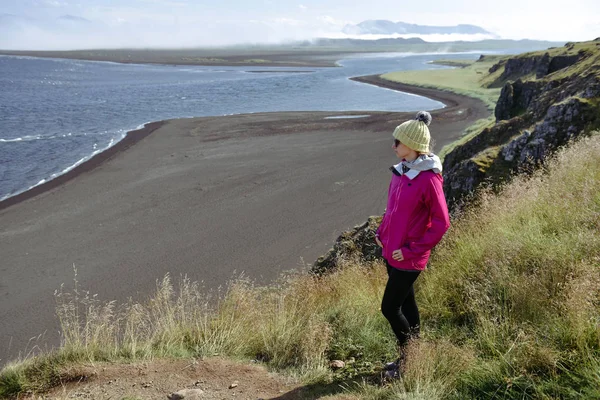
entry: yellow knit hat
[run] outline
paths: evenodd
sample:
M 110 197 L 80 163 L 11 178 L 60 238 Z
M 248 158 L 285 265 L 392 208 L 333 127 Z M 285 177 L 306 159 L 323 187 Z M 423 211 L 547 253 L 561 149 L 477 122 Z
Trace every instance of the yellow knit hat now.
M 431 150 L 429 149 L 430 141 L 430 133 L 428 127 L 432 119 L 431 114 L 425 111 L 417 112 L 416 119 L 407 121 L 396 127 L 393 133 L 393 137 L 411 149 L 418 152 L 427 153 Z

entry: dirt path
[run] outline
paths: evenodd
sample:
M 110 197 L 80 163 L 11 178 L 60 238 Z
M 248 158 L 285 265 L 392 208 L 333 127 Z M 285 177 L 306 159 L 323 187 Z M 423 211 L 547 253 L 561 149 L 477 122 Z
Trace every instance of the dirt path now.
M 25 396 L 20 398 L 26 400 L 56 400 L 79 399 L 108 400 L 223 400 L 227 399 L 238 400 L 295 400 L 324 398 L 339 400 L 358 400 L 355 396 L 346 393 L 343 385 L 334 383 L 327 385 L 302 385 L 296 379 L 269 372 L 264 366 L 252 362 L 244 363 L 218 358 L 210 358 L 202 360 L 159 360 L 129 364 L 102 363 L 74 366 L 65 372 L 63 384 L 43 394 Z
M 282 397 L 299 387 L 290 380 L 268 372 L 264 367 L 254 364 L 243 364 L 218 358 L 203 360 L 161 360 L 128 364 L 95 363 L 91 365 L 74 366 L 68 370 L 66 375 L 71 380 L 45 394 L 29 398 L 58 399 L 92 399 L 96 400 L 111 399 L 166 399 L 174 393 L 187 390 L 186 399 L 193 399 L 195 393 L 202 399 L 265 399 L 286 398 L 290 399 L 299 397 Z

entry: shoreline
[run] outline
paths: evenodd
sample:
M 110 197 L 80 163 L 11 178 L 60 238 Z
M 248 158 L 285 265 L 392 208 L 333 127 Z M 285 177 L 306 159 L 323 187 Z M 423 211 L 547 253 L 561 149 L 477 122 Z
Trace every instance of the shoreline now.
M 16 195 L 0 201 L 0 211 L 54 189 L 83 174 L 93 170 L 119 153 L 126 150 L 151 134 L 170 120 L 161 120 L 145 124 L 143 128 L 127 132 L 124 138 L 114 145 L 99 153 L 62 175 L 27 190 Z M 351 80 L 384 88 L 425 97 L 443 103 L 446 107 L 432 110 L 430 112 L 436 121 L 450 118 L 465 101 L 471 100 L 470 111 L 479 102 L 486 108 L 484 103 L 476 99 L 446 91 L 393 82 L 382 79 L 378 74 L 348 78 Z M 365 112 L 356 110 L 339 112 L 323 111 L 313 113 L 327 113 L 350 116 L 360 114 L 372 115 L 382 112 Z M 269 113 L 238 114 L 241 115 L 266 114 L 286 114 L 290 112 L 273 112 Z M 213 116 L 193 117 L 194 118 L 216 118 Z M 174 121 L 189 118 L 176 118 Z M 304 111 L 297 111 L 297 113 L 307 113 Z M 411 114 L 404 112 L 399 112 L 399 114 Z M 232 117 L 228 115 L 223 118 Z
M 436 89 L 428 88 L 396 82 L 389 81 L 382 78 L 378 75 L 365 75 L 367 76 L 353 77 L 350 80 L 373 85 L 388 89 L 417 95 L 429 98 L 443 103 L 448 107 L 456 107 L 460 105 L 460 101 L 456 97 L 463 97 L 467 98 L 469 97 L 447 91 Z

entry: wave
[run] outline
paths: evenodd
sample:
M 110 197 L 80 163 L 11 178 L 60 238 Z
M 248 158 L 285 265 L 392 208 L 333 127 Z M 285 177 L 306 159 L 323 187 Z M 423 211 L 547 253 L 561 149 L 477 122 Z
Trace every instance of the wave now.
M 127 131 L 123 129 L 119 129 L 113 132 L 109 131 L 91 133 L 87 132 L 75 133 L 71 132 L 67 133 L 52 135 L 28 135 L 20 137 L 14 138 L 0 138 L 0 143 L 13 143 L 40 140 L 65 139 L 64 138 L 103 135 L 114 133 L 121 133 L 119 140 L 123 139 L 125 136 Z M 139 130 L 144 128 L 148 124 L 153 121 L 150 121 L 139 125 L 131 130 Z M 111 140 L 111 145 L 114 144 L 113 140 Z
M 0 143 L 5 143 L 20 142 L 25 141 L 40 140 L 44 138 L 40 135 L 35 135 L 37 136 L 27 136 L 10 139 L 4 139 L 0 138 Z
M 6 139 L 0 138 L 0 143 L 11 143 L 32 141 L 39 140 L 45 140 L 60 139 L 81 137 L 88 136 L 100 136 L 113 133 L 115 132 L 107 131 L 102 132 L 98 132 L 94 133 L 86 132 L 74 133 L 72 132 L 53 135 L 28 135 L 21 137 Z M 125 132 L 123 129 L 118 129 L 116 133 Z M 146 125 L 144 124 L 135 129 L 141 129 Z M 124 133 L 122 136 L 124 137 Z
M 22 142 L 38 140 L 49 140 L 59 138 L 64 138 L 76 136 L 87 136 L 87 133 L 76 134 L 70 133 L 65 134 L 53 135 L 48 136 L 42 135 L 29 135 L 21 137 L 9 139 L 0 139 L 0 143 L 5 143 Z
M 52 174 L 50 179 L 52 179 L 64 174 L 68 172 L 76 167 L 94 156 L 100 152 L 100 150 L 92 153 L 92 155 L 88 157 L 84 157 L 78 160 L 78 161 L 64 169 L 60 172 L 58 173 Z
M 153 122 L 156 122 L 154 121 L 149 121 L 139 125 L 134 129 L 132 130 L 137 130 L 144 129 L 146 126 L 147 125 Z M 124 134 L 123 138 L 125 136 Z
M 8 194 L 0 199 L 2 201 L 9 198 L 20 194 L 30 190 L 47 182 L 53 179 L 70 171 L 97 154 L 104 150 L 100 150 L 93 153 L 88 157 L 83 157 L 73 164 L 67 167 L 61 171 L 53 174 L 47 179 L 42 179 L 37 183 L 23 190 Z

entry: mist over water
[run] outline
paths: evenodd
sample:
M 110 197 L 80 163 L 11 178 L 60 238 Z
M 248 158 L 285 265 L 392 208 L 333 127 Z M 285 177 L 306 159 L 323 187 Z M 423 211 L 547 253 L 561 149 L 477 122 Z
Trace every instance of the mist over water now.
M 243 113 L 282 111 L 403 111 L 440 108 L 443 104 L 425 98 L 401 93 L 351 81 L 349 77 L 407 69 L 443 68 L 426 63 L 434 58 L 477 58 L 479 54 L 468 54 L 407 56 L 402 54 L 349 58 L 340 61 L 342 68 L 290 68 L 136 65 L 56 59 L 44 59 L 5 56 L 0 58 L 0 200 L 17 194 L 63 173 L 122 139 L 127 131 L 135 129 L 148 122 L 172 118 L 225 115 Z M 304 69 L 304 73 L 280 72 Z M 271 71 L 264 73 L 251 73 L 252 70 Z

